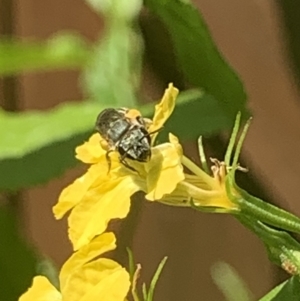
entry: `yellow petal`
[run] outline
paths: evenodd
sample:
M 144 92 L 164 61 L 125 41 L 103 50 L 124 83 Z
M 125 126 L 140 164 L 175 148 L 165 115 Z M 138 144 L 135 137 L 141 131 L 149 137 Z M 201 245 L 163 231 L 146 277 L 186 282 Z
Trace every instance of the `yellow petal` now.
M 139 186 L 133 182 L 131 176 L 126 176 L 113 179 L 109 179 L 93 189 L 88 191 L 81 202 L 73 209 L 69 217 L 69 237 L 73 244 L 75 250 L 90 242 L 96 236 L 102 233 L 106 230 L 108 222 L 112 219 L 126 217 L 129 211 L 130 205 L 130 198 L 133 193 L 139 190 Z
M 147 192 L 146 199 L 151 200 L 158 200 L 162 198 L 165 194 L 170 194 L 176 187 L 178 183 L 184 179 L 183 168 L 181 164 L 181 156 L 178 145 L 170 143 L 165 143 L 152 148 L 152 157 L 150 161 L 145 166 L 148 174 L 147 179 Z
M 101 162 L 91 166 L 88 170 L 84 175 L 77 179 L 70 185 L 63 190 L 59 197 L 58 203 L 53 207 L 53 212 L 56 218 L 58 219 L 62 218 L 64 214 L 79 203 L 87 192 L 90 187 L 97 179 L 97 178 L 107 174 L 107 162 Z
M 124 301 L 130 286 L 129 275 L 124 268 L 114 261 L 109 259 L 102 258 L 89 263 L 83 266 L 74 273 L 65 286 L 62 291 L 64 297 L 64 301 L 90 301 L 94 300 L 113 301 Z
M 164 199 L 179 199 L 177 198 L 188 200 L 192 198 L 196 206 L 210 208 L 213 210 L 215 207 L 215 212 L 221 212 L 219 209 L 223 209 L 223 212 L 235 211 L 238 209 L 237 205 L 231 202 L 226 193 L 225 186 L 218 186 L 218 189 L 213 189 L 209 186 L 203 185 L 200 178 L 198 183 L 194 176 L 190 176 L 186 175 L 185 181 L 180 182 L 176 188 L 170 195 L 165 197 Z
M 96 286 L 87 293 L 80 301 L 100 300 L 117 301 L 123 301 L 127 295 L 130 287 L 129 275 L 125 269 L 119 269 L 105 278 Z
M 226 193 L 219 192 L 215 192 L 215 195 L 213 195 L 213 190 L 211 196 L 205 196 L 200 193 L 194 198 L 193 199 L 194 203 L 198 206 L 205 207 L 209 207 L 219 209 L 230 210 L 235 211 L 233 210 L 238 210 L 238 206 L 230 201 L 226 194 Z
M 183 154 L 183 152 L 181 144 L 180 145 L 179 141 L 178 137 L 177 137 L 171 133 L 169 133 L 169 140 L 171 144 L 175 147 L 179 155 L 182 156 Z
M 64 264 L 61 270 L 60 275 L 60 287 L 63 288 L 68 278 L 70 278 L 73 273 L 78 269 L 88 262 L 104 253 L 109 251 L 115 249 L 116 245 L 116 239 L 114 234 L 112 232 L 108 233 L 104 233 L 96 238 L 89 244 L 83 247 L 73 254 Z
M 153 123 L 150 125 L 149 130 L 150 133 L 155 131 L 161 129 L 166 121 L 172 113 L 175 107 L 175 103 L 178 92 L 179 92 L 177 88 L 173 87 L 173 83 L 170 83 L 167 89 L 166 89 L 162 99 L 159 104 L 158 103 L 155 107 L 155 111 L 153 119 Z M 154 140 L 156 135 L 152 135 L 152 140 Z
M 105 156 L 106 152 L 101 146 L 101 139 L 100 135 L 97 133 L 91 136 L 88 141 L 81 145 L 76 148 L 76 158 L 80 160 L 85 163 L 91 164 L 99 162 L 100 158 L 104 156 Z
M 19 298 L 19 301 L 61 301 L 62 297 L 60 293 L 49 281 L 46 277 L 42 276 L 36 276 L 35 278 L 34 276 L 32 287 Z

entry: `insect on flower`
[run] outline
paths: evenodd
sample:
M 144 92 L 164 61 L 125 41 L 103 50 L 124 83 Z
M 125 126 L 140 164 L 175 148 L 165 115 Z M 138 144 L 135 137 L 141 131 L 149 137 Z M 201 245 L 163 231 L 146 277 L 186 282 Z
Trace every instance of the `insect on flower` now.
M 110 171 L 111 161 L 109 156 L 110 152 L 117 151 L 120 156 L 120 162 L 129 169 L 134 170 L 125 160 L 129 159 L 141 162 L 147 162 L 151 156 L 151 139 L 150 135 L 154 133 L 148 133 L 148 128 L 152 121 L 150 119 L 144 118 L 138 110 L 123 108 L 107 108 L 98 115 L 96 123 L 96 129 L 104 140 L 101 145 L 107 151 L 106 156 Z

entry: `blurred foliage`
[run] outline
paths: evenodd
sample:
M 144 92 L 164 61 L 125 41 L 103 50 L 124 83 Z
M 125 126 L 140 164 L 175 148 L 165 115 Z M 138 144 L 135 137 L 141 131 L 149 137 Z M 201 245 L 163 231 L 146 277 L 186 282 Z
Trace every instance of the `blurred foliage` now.
M 23 241 L 18 232 L 18 223 L 12 211 L 12 210 L 1 205 L 0 210 L 0 300 L 16 300 L 25 291 L 26 291 L 31 284 L 32 279 L 36 272 L 35 268 L 38 262 L 38 260 L 33 251 Z
M 259 300 L 260 301 L 299 301 L 300 291 L 299 276 L 294 276 L 276 287 Z
M 68 33 L 70 34 L 63 33 L 65 34 L 58 34 L 47 41 L 39 42 L 21 42 L 16 40 L 0 39 L 0 76 L 14 75 L 23 71 L 54 70 L 60 68 L 77 68 L 83 66 L 87 61 L 90 52 L 88 47 L 82 38 L 74 34 Z
M 146 0 L 145 2 L 150 11 L 158 16 L 166 26 L 171 38 L 179 68 L 183 71 L 184 76 L 187 81 L 194 86 L 200 87 L 215 98 L 225 114 L 233 120 L 239 110 L 245 112 L 246 96 L 243 85 L 235 73 L 221 55 L 212 39 L 205 22 L 198 10 L 186 1 L 182 1 L 166 0 L 162 1 L 156 0 Z
M 134 22 L 142 6 L 142 0 L 133 0 L 129 3 L 125 0 L 113 0 L 109 1 L 87 0 L 91 7 L 104 16 L 107 30 L 101 38 L 96 44 L 92 55 L 88 62 L 83 80 L 84 82 L 83 89 L 87 90 L 90 96 L 96 100 L 111 106 L 124 106 L 133 107 L 138 103 L 136 97 L 140 83 L 143 48 L 143 41 L 139 34 L 138 28 Z
M 222 293 L 227 301 L 251 301 L 255 300 L 244 281 L 231 266 L 224 262 L 218 262 L 212 267 L 211 271 L 212 277 L 215 283 Z M 285 281 L 276 287 L 259 300 L 260 301 L 298 301 L 300 294 L 300 285 L 298 276 L 292 276 L 289 280 Z
M 135 106 L 147 116 L 152 116 L 153 105 L 143 105 L 137 101 L 137 94 L 140 89 L 141 69 L 143 62 L 143 39 L 137 26 L 137 19 L 142 3 L 138 0 L 130 2 L 122 0 L 104 1 L 109 6 L 102 6 L 103 2 L 95 0 L 88 0 L 91 7 L 102 14 L 106 23 L 104 35 L 93 45 L 87 44 L 84 38 L 74 34 L 57 33 L 48 41 L 28 42 L 5 38 L 0 41 L 0 76 L 16 76 L 25 72 L 50 71 L 60 69 L 80 69 L 83 75 L 82 88 L 89 93 L 89 99 L 80 103 L 66 103 L 45 112 L 32 111 L 15 113 L 0 111 L 0 135 L 1 139 L 0 154 L 0 190 L 14 190 L 40 184 L 60 175 L 66 170 L 76 164 L 74 157 L 74 147 L 85 140 L 92 131 L 97 114 L 105 107 L 114 106 Z M 171 37 L 178 67 L 186 81 L 196 89 L 181 92 L 175 112 L 166 125 L 165 132 L 171 131 L 178 135 L 182 141 L 196 138 L 201 134 L 212 135 L 230 127 L 238 110 L 246 112 L 246 95 L 240 80 L 217 49 L 201 15 L 188 1 L 170 0 L 146 0 L 144 6 L 163 21 Z M 36 270 L 38 260 L 18 236 L 14 224 L 14 219 L 10 219 L 6 214 L 0 214 L 1 273 L 0 292 L 9 292 L 2 299 L 8 301 L 12 300 L 29 285 L 33 274 Z
M 217 262 L 211 269 L 212 278 L 217 286 L 223 294 L 227 301 L 250 301 L 254 300 L 253 296 L 243 279 L 239 276 L 237 272 L 231 266 L 224 262 Z
M 300 2 L 296 1 L 277 1 L 276 2 L 280 10 L 283 21 L 285 25 L 285 34 L 281 36 L 286 39 L 287 51 L 290 57 L 290 66 L 294 73 L 296 77 L 296 82 L 298 86 L 298 89 L 300 89 L 300 55 L 299 57 L 300 49 L 300 38 L 299 34 L 300 22 Z
M 112 25 L 109 31 L 94 48 L 94 52 L 87 65 L 84 80 L 84 87 L 91 97 L 97 101 L 101 100 L 102 103 L 106 103 L 111 106 L 124 106 L 135 107 L 137 102 L 136 96 L 139 85 L 141 66 L 141 51 L 142 44 L 139 37 L 131 27 L 116 23 Z

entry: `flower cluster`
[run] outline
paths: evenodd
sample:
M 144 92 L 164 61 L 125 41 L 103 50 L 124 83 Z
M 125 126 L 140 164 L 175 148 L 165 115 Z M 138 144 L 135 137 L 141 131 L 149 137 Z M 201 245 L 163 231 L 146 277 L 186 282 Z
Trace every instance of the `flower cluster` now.
M 24 294 L 20 297 L 19 301 L 41 301 L 46 300 L 53 301 L 66 300 L 75 301 L 101 300 L 120 301 L 124 301 L 130 287 L 129 275 L 126 270 L 113 260 L 105 258 L 99 258 L 99 256 L 108 251 L 113 250 L 116 246 L 116 240 L 113 233 L 104 233 L 94 239 L 91 243 L 83 247 L 72 255 L 65 263 L 61 269 L 59 277 L 60 291 L 53 286 L 45 276 L 35 276 L 32 287 Z
M 111 155 L 111 166 L 108 173 L 108 165 L 106 155 L 106 150 L 102 149 L 101 138 L 99 134 L 94 134 L 88 141 L 76 149 L 77 158 L 90 165 L 87 172 L 64 190 L 60 196 L 58 202 L 53 210 L 56 218 L 60 218 L 68 211 L 72 209 L 68 219 L 69 229 L 69 237 L 75 250 L 76 250 L 88 243 L 96 236 L 104 232 L 110 220 L 118 218 L 125 218 L 130 210 L 130 199 L 133 194 L 138 191 L 144 191 L 147 199 L 152 201 L 161 199 L 164 195 L 172 193 L 176 187 L 178 183 L 184 179 L 183 168 L 181 164 L 182 149 L 175 136 L 170 135 L 169 142 L 152 147 L 151 152 L 151 159 L 145 163 L 141 163 L 133 161 L 129 164 L 134 167 L 135 171 L 124 166 L 120 163 L 117 152 Z M 156 106 L 152 124 L 150 125 L 149 132 L 155 131 L 162 126 L 173 111 L 178 90 L 171 85 L 166 91 L 160 103 Z M 156 137 L 152 137 L 152 143 L 154 143 Z
M 229 210 L 234 210 L 235 206 L 227 197 L 225 186 L 226 167 L 221 164 L 215 168 L 213 176 L 208 175 L 183 155 L 182 148 L 177 138 L 169 133 L 169 142 L 153 146 L 151 159 L 145 163 L 133 161 L 129 163 L 136 171 L 127 168 L 120 163 L 116 152 L 111 157 L 111 168 L 108 174 L 108 165 L 105 151 L 101 146 L 101 138 L 99 134 L 94 134 L 88 141 L 76 149 L 77 158 L 90 166 L 87 172 L 64 190 L 60 196 L 58 203 L 53 209 L 56 218 L 61 218 L 67 211 L 72 210 L 68 218 L 69 236 L 75 250 L 87 244 L 96 236 L 104 232 L 112 219 L 121 219 L 126 217 L 130 209 L 131 196 L 138 191 L 146 192 L 145 198 L 150 201 L 158 201 L 179 206 L 189 206 L 191 197 L 197 206 Z M 162 127 L 174 109 L 178 90 L 170 84 L 161 101 L 155 108 L 155 113 L 148 132 L 152 132 Z M 192 171 L 194 175 L 185 173 L 183 165 Z M 156 137 L 152 137 L 153 144 Z
M 151 157 L 149 161 L 143 163 L 132 160 L 129 165 L 134 168 L 130 169 L 121 163 L 117 153 L 113 152 L 110 157 L 111 163 L 109 168 L 103 141 L 99 134 L 93 134 L 89 140 L 76 149 L 76 157 L 89 166 L 87 172 L 63 190 L 53 211 L 56 218 L 62 218 L 67 212 L 71 211 L 68 218 L 68 233 L 75 252 L 62 267 L 59 278 L 60 282 L 60 292 L 44 276 L 38 276 L 34 278 L 33 286 L 19 299 L 20 301 L 65 300 L 79 301 L 96 300 L 124 301 L 130 287 L 129 275 L 124 268 L 114 261 L 106 258 L 98 258 L 104 253 L 115 248 L 115 239 L 114 234 L 105 232 L 109 222 L 113 219 L 121 219 L 126 217 L 130 209 L 131 197 L 138 191 L 144 191 L 147 201 L 156 201 L 175 206 L 195 206 L 204 210 L 219 212 L 233 212 L 238 210 L 238 206 L 228 198 L 226 188 L 227 166 L 223 163 L 215 160 L 211 175 L 205 172 L 184 156 L 182 148 L 176 136 L 169 134 L 169 141 L 155 146 L 156 133 L 152 136 Z M 171 115 L 174 109 L 178 90 L 170 83 L 161 101 L 155 108 L 155 112 L 148 129 L 150 133 L 157 132 Z M 191 172 L 185 172 L 185 168 Z

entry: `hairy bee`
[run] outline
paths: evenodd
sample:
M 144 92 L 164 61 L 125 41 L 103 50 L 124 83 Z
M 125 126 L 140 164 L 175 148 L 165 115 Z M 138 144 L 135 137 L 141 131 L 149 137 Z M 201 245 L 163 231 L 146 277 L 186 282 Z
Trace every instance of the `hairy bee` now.
M 139 111 L 132 109 L 132 110 L 125 108 L 107 108 L 98 115 L 96 123 L 96 129 L 107 144 L 107 158 L 110 170 L 111 161 L 110 163 L 109 153 L 116 150 L 120 156 L 120 162 L 128 168 L 132 169 L 125 160 L 129 159 L 141 162 L 147 162 L 151 156 L 151 139 L 150 134 L 147 129 L 147 125 L 149 124 L 149 120 L 142 117 Z

